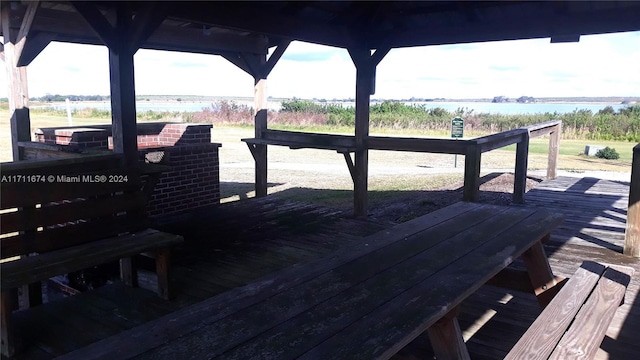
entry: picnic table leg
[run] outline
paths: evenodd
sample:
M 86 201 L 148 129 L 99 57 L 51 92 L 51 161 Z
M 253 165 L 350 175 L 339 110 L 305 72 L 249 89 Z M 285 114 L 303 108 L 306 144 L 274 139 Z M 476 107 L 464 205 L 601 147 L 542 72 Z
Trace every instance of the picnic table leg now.
M 172 299 L 173 295 L 170 282 L 171 282 L 171 257 L 170 248 L 164 248 L 157 251 L 156 256 L 156 267 L 158 286 L 158 295 L 163 298 L 168 300 Z
M 521 256 L 528 272 L 529 278 L 535 294 L 541 307 L 545 308 L 557 293 L 560 288 L 559 283 L 561 278 L 556 278 L 553 274 L 545 251 L 541 241 L 538 241 Z
M 127 285 L 133 287 L 138 287 L 138 280 L 137 271 L 135 263 L 135 260 L 133 256 L 129 257 L 120 259 L 120 269 L 122 281 Z
M 1 354 L 9 358 L 15 354 L 15 345 L 13 335 L 13 331 L 11 323 L 11 319 L 15 294 L 13 291 L 3 291 L 0 296 L 0 315 L 1 347 Z
M 463 338 L 457 318 L 459 307 L 456 307 L 430 327 L 427 330 L 434 352 L 435 357 L 440 360 L 443 359 L 471 359 Z

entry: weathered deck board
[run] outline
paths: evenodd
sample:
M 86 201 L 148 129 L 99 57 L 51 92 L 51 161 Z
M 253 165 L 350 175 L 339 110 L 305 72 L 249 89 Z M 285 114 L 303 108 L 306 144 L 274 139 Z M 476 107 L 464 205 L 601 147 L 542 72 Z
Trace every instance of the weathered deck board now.
M 337 210 L 283 200 L 273 196 L 224 205 L 185 215 L 177 222 L 163 225 L 163 230 L 174 231 L 185 236 L 185 242 L 175 253 L 176 299 L 170 302 L 157 298 L 153 292 L 141 289 L 132 289 L 118 283 L 45 305 L 35 311 L 16 314 L 16 323 L 29 346 L 22 359 L 46 359 L 83 345 L 95 337 L 117 332 L 210 297 L 279 269 L 349 246 L 363 237 L 389 227 L 392 223 L 352 219 Z M 633 266 L 640 274 L 640 262 L 621 254 L 626 216 L 628 183 L 576 178 L 559 178 L 552 181 L 544 181 L 526 195 L 526 206 L 543 207 L 565 214 L 567 218 L 545 246 L 555 275 L 571 276 L 585 259 Z M 459 319 L 472 359 L 502 359 L 540 312 L 535 296 L 485 285 L 464 303 Z M 631 279 L 625 304 L 618 309 L 598 355 L 599 359 L 612 358 L 625 359 L 640 352 L 637 335 L 640 330 L 640 304 L 637 295 L 640 290 L 640 276 Z M 428 337 L 421 336 L 396 355 L 396 359 L 428 358 L 432 355 Z M 141 284 L 153 288 L 153 277 L 142 276 Z M 89 330 L 95 322 L 97 331 L 75 337 L 76 333 Z M 513 266 L 523 266 L 517 260 Z
M 565 243 L 583 246 L 592 246 L 606 248 L 619 252 L 624 245 L 624 235 L 628 202 L 629 184 L 624 182 L 601 180 L 593 178 L 577 178 L 561 177 L 554 180 L 543 182 L 529 192 L 526 197 L 528 206 L 533 206 L 556 210 L 566 215 L 568 219 L 552 235 L 551 242 Z

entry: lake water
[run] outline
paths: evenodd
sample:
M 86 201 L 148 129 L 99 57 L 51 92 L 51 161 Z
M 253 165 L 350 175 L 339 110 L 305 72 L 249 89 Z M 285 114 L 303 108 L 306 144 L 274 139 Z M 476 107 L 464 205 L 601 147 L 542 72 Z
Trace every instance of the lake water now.
M 406 104 L 424 105 L 427 108 L 443 108 L 448 111 L 454 111 L 460 108 L 466 108 L 475 112 L 473 113 L 489 113 L 510 115 L 516 114 L 555 113 L 569 113 L 575 110 L 587 109 L 595 113 L 607 106 L 612 106 L 616 111 L 627 106 L 620 104 L 592 103 L 532 103 L 528 104 L 512 103 L 468 102 L 415 102 Z M 144 112 L 149 110 L 158 111 L 167 111 L 190 112 L 199 111 L 205 108 L 213 106 L 211 102 L 149 102 L 143 101 L 136 104 L 137 112 Z M 94 108 L 102 110 L 110 110 L 110 102 L 72 102 L 70 105 L 72 109 Z M 268 109 L 278 111 L 281 106 L 280 102 L 270 101 L 268 104 Z M 51 107 L 60 110 L 66 109 L 66 105 L 63 103 L 47 106 L 35 106 L 32 108 L 45 107 Z M 236 101 L 236 104 L 252 107 L 254 102 L 246 101 Z M 346 107 L 354 106 L 354 102 L 340 102 L 336 103 Z

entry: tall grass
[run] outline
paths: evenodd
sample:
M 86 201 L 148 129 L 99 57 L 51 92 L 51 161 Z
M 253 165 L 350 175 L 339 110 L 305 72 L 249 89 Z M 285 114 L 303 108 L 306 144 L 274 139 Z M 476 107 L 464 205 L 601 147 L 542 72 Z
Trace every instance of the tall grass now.
M 589 110 L 575 110 L 569 113 L 548 113 L 507 115 L 487 113 L 475 113 L 473 109 L 459 108 L 454 111 L 448 111 L 442 108 L 428 108 L 425 104 L 414 105 L 388 101 L 370 106 L 370 126 L 376 128 L 405 129 L 416 129 L 449 131 L 452 117 L 461 116 L 465 119 L 465 130 L 473 132 L 492 133 L 504 131 L 552 120 L 563 120 L 563 134 L 564 138 L 581 139 L 640 141 L 640 105 L 634 105 L 614 111 L 612 107 L 607 107 L 595 113 Z M 335 126 L 353 126 L 355 119 L 355 109 L 351 107 L 344 108 L 339 105 L 323 105 L 301 100 L 283 103 L 281 113 L 295 114 L 299 117 L 312 114 L 324 115 L 315 122 Z M 269 122 L 278 123 L 275 118 Z
M 611 107 L 607 107 L 595 113 L 589 110 L 575 110 L 569 113 L 548 113 L 507 115 L 488 113 L 476 113 L 473 109 L 461 108 L 451 111 L 438 107 L 429 109 L 425 104 L 417 105 L 408 105 L 401 102 L 388 101 L 370 106 L 370 124 L 372 128 L 401 130 L 405 129 L 439 131 L 445 133 L 450 130 L 451 118 L 458 116 L 465 118 L 465 131 L 472 133 L 494 133 L 552 120 L 563 120 L 563 138 L 570 139 L 608 140 L 640 142 L 640 105 L 633 105 L 616 111 Z M 277 127 L 296 128 L 338 128 L 353 127 L 355 123 L 355 107 L 342 107 L 340 104 L 318 103 L 308 100 L 292 100 L 283 102 L 280 111 L 268 111 L 269 124 Z M 237 104 L 233 101 L 220 100 L 197 112 L 170 112 L 146 111 L 137 114 L 138 121 L 183 121 L 187 122 L 250 126 L 254 123 L 252 107 Z M 87 108 L 73 111 L 73 116 L 110 118 L 110 111 Z M 39 113 L 50 113 L 55 115 L 66 116 L 65 110 L 44 109 L 31 110 Z

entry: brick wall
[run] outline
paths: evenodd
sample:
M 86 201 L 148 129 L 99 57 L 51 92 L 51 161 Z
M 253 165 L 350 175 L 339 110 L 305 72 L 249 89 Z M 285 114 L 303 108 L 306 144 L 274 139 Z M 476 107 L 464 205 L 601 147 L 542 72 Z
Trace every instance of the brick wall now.
M 76 128 L 57 128 L 37 129 L 35 133 L 35 141 L 47 144 L 56 145 L 64 145 L 73 149 L 96 148 L 106 148 L 108 144 L 108 137 L 112 134 L 108 129 L 100 128 L 74 127 Z
M 175 123 L 138 123 L 138 147 L 141 161 L 166 165 L 171 167 L 170 171 L 163 173 L 147 206 L 149 216 L 167 215 L 203 206 L 220 203 L 219 174 L 219 144 L 211 143 L 211 125 Z M 90 148 L 113 148 L 110 125 L 98 126 L 36 129 L 35 141 L 76 150 Z
M 173 170 L 163 173 L 147 208 L 150 216 L 165 215 L 199 207 L 219 203 L 220 198 L 219 175 L 219 158 L 218 152 L 219 144 L 211 143 L 210 125 L 169 124 L 158 134 L 157 139 L 146 139 L 150 145 L 157 141 L 162 147 L 150 147 L 146 149 L 140 149 L 141 160 L 171 166 Z

